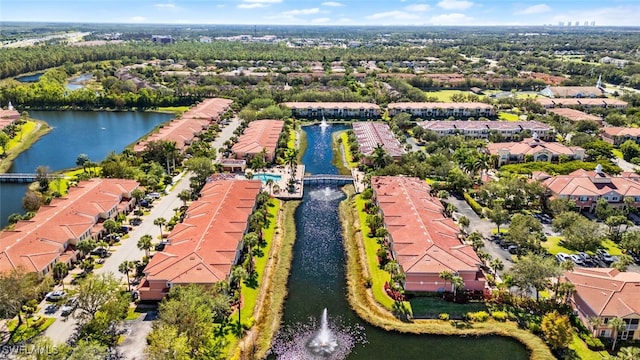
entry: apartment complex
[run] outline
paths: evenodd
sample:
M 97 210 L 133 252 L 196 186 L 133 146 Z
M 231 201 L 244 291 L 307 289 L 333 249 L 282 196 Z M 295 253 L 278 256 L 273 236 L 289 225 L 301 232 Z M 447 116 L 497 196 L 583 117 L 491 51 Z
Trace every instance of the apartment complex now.
M 399 176 L 376 176 L 371 178 L 371 183 L 374 193 L 374 200 L 383 215 L 383 222 L 389 234 L 390 248 L 393 257 L 401 267 L 406 277 L 404 287 L 407 292 L 425 292 L 450 291 L 438 274 L 443 271 L 450 271 L 459 275 L 464 281 L 465 289 L 483 291 L 487 282 L 479 268 L 481 261 L 472 248 L 461 241 L 459 229 L 452 219 L 444 216 L 444 207 L 440 200 L 430 194 L 431 189 L 422 179 Z
M 599 116 L 586 113 L 582 111 L 570 108 L 551 108 L 546 110 L 548 111 L 546 112 L 554 114 L 560 117 L 573 122 L 588 121 L 592 121 L 596 122 L 599 126 L 603 126 L 603 119 Z
M 554 130 L 551 126 L 535 121 L 519 121 L 515 122 L 497 121 L 459 121 L 428 121 L 418 122 L 417 124 L 426 130 L 430 130 L 442 136 L 459 134 L 469 138 L 480 139 L 488 139 L 491 132 L 495 132 L 508 141 L 517 138 L 519 141 L 521 133 L 527 131 L 532 134 L 537 133 L 538 138 L 544 140 L 553 140 L 555 136 Z
M 413 117 L 426 118 L 467 117 L 483 117 L 492 118 L 496 116 L 496 111 L 492 105 L 479 102 L 404 102 L 402 103 L 390 103 L 388 106 L 388 112 L 390 116 L 394 116 L 402 112 L 409 113 Z
M 133 209 L 135 200 L 131 196 L 132 191 L 138 188 L 138 184 L 135 180 L 117 179 L 93 179 L 80 182 L 78 186 L 69 188 L 67 196 L 53 199 L 49 205 L 42 205 L 33 219 L 17 221 L 13 230 L 4 230 L 0 232 L 0 272 L 21 268 L 27 271 L 45 275 L 51 271 L 55 262 L 63 262 L 69 264 L 76 261 L 78 253 L 75 246 L 80 240 L 99 237 L 104 230 L 102 225 L 104 220 L 113 218 L 120 213 L 128 213 Z
M 511 142 L 489 143 L 486 148 L 491 155 L 496 155 L 498 160 L 497 166 L 501 166 L 505 164 L 525 162 L 530 157 L 530 161 L 557 162 L 561 156 L 565 156 L 570 160 L 583 160 L 586 152 L 583 148 L 572 146 L 567 146 L 561 143 L 555 142 L 548 142 L 541 140 L 534 134 L 534 138 L 529 138 L 519 142 Z
M 623 111 L 628 106 L 627 102 L 618 99 L 602 98 L 539 98 L 535 100 L 546 109 L 562 107 L 581 107 L 586 109 L 593 108 L 615 108 Z
M 606 127 L 601 130 L 601 135 L 602 139 L 616 146 L 618 146 L 627 141 L 631 140 L 636 143 L 640 143 L 640 128 L 616 127 Z
M 380 108 L 377 104 L 362 102 L 286 102 L 281 105 L 291 109 L 293 117 L 306 118 L 312 118 L 319 119 L 324 117 L 329 118 L 348 118 L 371 119 L 380 117 Z
M 399 160 L 406 152 L 386 123 L 376 122 L 362 122 L 358 123 L 354 123 L 353 128 L 358 144 L 359 150 L 363 155 L 368 156 L 372 155 L 375 149 L 378 145 L 382 146 L 386 153 L 391 156 L 394 160 Z
M 145 276 L 138 288 L 140 300 L 147 301 L 160 301 L 168 294 L 172 286 L 192 284 L 199 284 L 210 286 L 220 281 L 229 280 L 232 268 L 238 261 L 241 254 L 243 236 L 248 232 L 248 218 L 255 209 L 256 199 L 261 187 L 261 180 L 217 180 L 206 184 L 200 194 L 200 198 L 189 206 L 184 221 L 176 225 L 168 236 L 168 243 L 163 251 L 157 252 L 145 268 L 144 272 Z
M 188 147 L 194 139 L 207 129 L 211 125 L 218 122 L 223 114 L 231 109 L 232 100 L 220 98 L 210 98 L 205 100 L 187 111 L 180 118 L 172 120 L 169 124 L 161 127 L 158 131 L 153 133 L 146 138 L 138 142 L 134 147 L 134 152 L 140 152 L 144 151 L 148 143 L 154 141 L 172 141 L 176 143 L 176 148 L 182 151 Z
M 284 121 L 278 120 L 255 120 L 250 123 L 238 140 L 232 147 L 232 151 L 235 155 L 236 159 L 252 158 L 263 151 L 265 152 L 265 161 L 272 162 L 275 158 L 275 153 L 280 135 L 284 127 Z

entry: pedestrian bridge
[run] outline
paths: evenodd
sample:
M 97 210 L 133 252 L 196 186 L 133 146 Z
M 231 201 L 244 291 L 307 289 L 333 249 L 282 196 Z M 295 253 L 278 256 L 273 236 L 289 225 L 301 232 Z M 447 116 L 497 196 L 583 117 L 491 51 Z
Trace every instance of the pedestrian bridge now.
M 28 173 L 4 173 L 0 175 L 0 183 L 30 183 L 36 181 L 37 174 L 33 173 L 34 174 Z
M 326 174 L 316 174 L 312 175 L 306 176 L 303 179 L 304 183 L 309 184 L 344 184 L 353 183 L 353 177 L 348 175 Z

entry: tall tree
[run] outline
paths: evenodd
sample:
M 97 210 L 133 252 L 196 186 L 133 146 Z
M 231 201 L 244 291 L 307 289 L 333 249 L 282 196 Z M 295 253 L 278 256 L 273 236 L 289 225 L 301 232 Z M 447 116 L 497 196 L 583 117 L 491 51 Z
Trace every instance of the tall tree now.
M 91 275 L 87 276 L 85 279 L 81 280 L 77 288 L 78 292 L 77 298 L 78 302 L 78 309 L 81 310 L 80 315 L 81 318 L 91 320 L 95 315 L 102 305 L 108 302 L 114 298 L 120 287 L 120 283 L 116 279 L 112 273 L 105 273 L 107 274 Z
M 137 245 L 138 249 L 146 251 L 145 252 L 145 257 L 149 258 L 149 251 L 152 247 L 153 246 L 152 241 L 153 239 L 151 235 L 147 234 L 141 236 L 137 243 Z
M 127 260 L 125 260 L 119 264 L 118 271 L 126 275 L 127 283 L 127 288 L 130 293 L 131 290 L 131 284 L 129 274 L 134 268 L 135 267 L 135 263 L 131 261 Z
M 622 318 L 616 317 L 610 320 L 609 320 L 608 324 L 611 328 L 613 332 L 612 334 L 613 340 L 612 347 L 611 351 L 614 351 L 616 346 L 617 340 L 619 333 L 623 331 L 625 329 L 626 325 L 626 324 Z
M 557 350 L 567 348 L 572 341 L 573 335 L 573 329 L 568 316 L 559 314 L 556 310 L 552 312 L 548 313 L 542 318 L 541 327 L 545 339 L 552 349 Z
M 452 280 L 454 276 L 454 274 L 452 271 L 448 270 L 444 270 L 439 273 L 439 278 L 443 279 L 444 281 L 444 285 L 443 287 L 446 292 L 447 282 Z
M 243 282 L 247 280 L 249 276 L 247 272 L 243 267 L 239 266 L 235 266 L 232 271 L 231 277 L 233 282 L 236 284 L 238 292 L 238 330 L 241 331 L 242 329 L 241 317 L 242 299 L 242 290 Z
M 498 233 L 500 233 L 500 226 L 508 221 L 510 217 L 510 215 L 508 211 L 502 208 L 502 204 L 501 206 L 497 201 L 493 206 L 486 211 L 487 218 L 497 226 Z
M 559 267 L 553 258 L 545 257 L 535 254 L 528 254 L 520 258 L 511 269 L 510 273 L 518 287 L 524 290 L 536 290 L 536 299 L 539 299 L 539 292 L 550 287 L 550 279 L 559 276 L 561 272 Z
M 22 305 L 27 301 L 36 298 L 41 290 L 41 285 L 35 272 L 27 272 L 21 268 L 5 271 L 0 273 L 0 318 L 9 319 L 17 315 L 19 324 L 22 324 L 22 318 L 20 313 L 22 309 Z
M 163 227 L 167 222 L 167 220 L 163 217 L 159 217 L 155 219 L 154 220 L 154 225 L 158 226 L 160 230 L 160 235 L 162 239 L 163 237 Z

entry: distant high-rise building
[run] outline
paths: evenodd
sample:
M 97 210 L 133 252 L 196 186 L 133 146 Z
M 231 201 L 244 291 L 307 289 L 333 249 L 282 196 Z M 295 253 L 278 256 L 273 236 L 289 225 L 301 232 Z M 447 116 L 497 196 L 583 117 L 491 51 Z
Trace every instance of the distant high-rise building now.
M 564 22 L 560 21 L 559 23 L 558 21 L 558 26 L 561 27 L 565 26 L 564 25 Z
M 583 26 L 587 27 L 588 25 L 589 27 L 589 22 L 588 21 L 584 21 Z
M 568 27 L 571 27 L 572 26 L 572 22 L 570 21 L 568 21 L 567 24 Z
M 579 26 L 579 21 L 575 21 L 575 25 L 576 27 Z
M 595 27 L 596 22 L 595 21 L 591 21 L 591 27 Z

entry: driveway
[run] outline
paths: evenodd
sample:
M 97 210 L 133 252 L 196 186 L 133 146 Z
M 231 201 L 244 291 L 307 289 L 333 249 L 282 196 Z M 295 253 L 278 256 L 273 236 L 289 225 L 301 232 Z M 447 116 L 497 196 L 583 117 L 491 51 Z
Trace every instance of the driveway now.
M 144 351 L 145 351 L 147 344 L 146 340 L 147 336 L 152 330 L 152 321 L 157 318 L 157 311 L 152 310 L 142 314 L 135 320 L 131 320 L 125 321 L 121 327 L 125 338 L 118 346 L 118 352 L 124 359 L 139 360 L 146 358 Z

